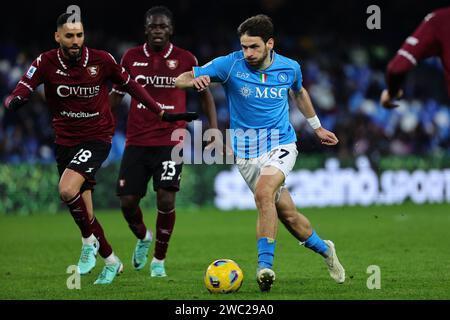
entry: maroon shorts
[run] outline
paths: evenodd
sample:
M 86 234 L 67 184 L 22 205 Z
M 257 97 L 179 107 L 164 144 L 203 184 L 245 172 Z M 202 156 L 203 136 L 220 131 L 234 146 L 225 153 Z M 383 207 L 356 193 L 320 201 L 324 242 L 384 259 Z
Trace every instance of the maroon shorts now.
M 141 197 L 145 196 L 147 190 L 147 186 L 151 178 L 153 178 L 153 188 L 156 192 L 159 188 L 171 191 L 179 191 L 182 167 L 182 164 L 178 164 L 174 161 L 172 161 L 171 154 L 173 146 L 126 146 L 121 164 L 119 176 L 117 183 L 117 193 L 119 196 L 126 195 L 136 195 Z
M 101 141 L 87 141 L 74 146 L 65 146 L 56 144 L 56 159 L 59 173 L 61 177 L 65 169 L 71 169 L 82 175 L 86 180 L 82 186 L 80 192 L 87 190 L 93 190 L 96 183 L 95 176 L 96 173 L 108 156 L 112 145 Z

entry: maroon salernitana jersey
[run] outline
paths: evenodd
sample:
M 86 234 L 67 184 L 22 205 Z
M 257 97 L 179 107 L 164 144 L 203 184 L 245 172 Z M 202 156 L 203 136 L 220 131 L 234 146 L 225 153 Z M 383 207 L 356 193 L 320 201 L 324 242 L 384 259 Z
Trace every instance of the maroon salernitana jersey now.
M 435 56 L 439 56 L 443 64 L 448 92 L 450 96 L 450 7 L 436 10 L 426 16 L 422 22 L 417 28 L 405 41 L 402 46 L 398 51 L 396 55 L 390 62 L 388 68 L 388 83 L 392 74 L 401 74 L 406 72 L 413 68 L 419 61 L 428 57 Z M 398 84 L 395 81 L 392 85 L 397 88 Z
M 71 146 L 87 141 L 98 140 L 110 143 L 114 132 L 114 122 L 108 98 L 108 81 L 117 84 L 123 85 L 127 84 L 130 78 L 128 73 L 123 67 L 116 63 L 115 59 L 107 52 L 83 47 L 81 59 L 74 63 L 64 58 L 61 49 L 54 49 L 41 54 L 32 64 L 28 70 L 23 76 L 12 93 L 15 96 L 27 97 L 43 82 L 47 102 L 53 117 L 52 123 L 56 136 L 55 142 L 62 145 Z
M 121 64 L 136 82 L 142 85 L 153 98 L 161 104 L 161 108 L 167 112 L 186 112 L 186 91 L 175 87 L 175 80 L 178 75 L 187 71 L 191 71 L 193 66 L 197 66 L 197 60 L 190 52 L 177 47 L 170 43 L 160 52 L 155 52 L 146 44 L 129 49 L 122 58 Z M 180 128 L 185 128 L 185 121 L 180 121 L 172 123 L 160 121 L 156 114 L 146 111 L 144 106 L 132 97 L 128 119 L 126 145 L 145 146 L 168 146 L 177 144 L 179 140 L 172 141 L 171 136 L 174 130 Z M 117 93 L 124 95 L 124 91 L 120 86 L 115 85 L 113 90 Z

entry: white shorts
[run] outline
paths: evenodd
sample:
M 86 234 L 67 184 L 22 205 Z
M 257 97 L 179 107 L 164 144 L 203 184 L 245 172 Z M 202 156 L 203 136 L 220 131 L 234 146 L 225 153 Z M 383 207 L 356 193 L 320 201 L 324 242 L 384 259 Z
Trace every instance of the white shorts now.
M 256 184 L 259 177 L 261 169 L 264 167 L 273 166 L 280 170 L 284 174 L 285 180 L 293 168 L 298 154 L 297 148 L 295 143 L 290 143 L 292 144 L 281 145 L 274 149 L 256 158 L 247 159 L 241 158 L 237 158 L 236 161 L 238 168 L 242 176 L 254 194 Z M 278 202 L 284 183 L 283 184 L 277 191 L 275 201 Z

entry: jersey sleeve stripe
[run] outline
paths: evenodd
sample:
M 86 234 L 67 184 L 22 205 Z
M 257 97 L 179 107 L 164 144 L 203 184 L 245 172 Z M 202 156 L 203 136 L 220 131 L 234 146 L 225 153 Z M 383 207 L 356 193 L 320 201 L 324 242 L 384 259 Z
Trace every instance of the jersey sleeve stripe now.
M 126 82 L 121 85 L 124 86 L 128 84 L 130 80 L 130 78 L 131 78 L 129 74 L 128 73 L 128 77 L 126 81 L 124 81 Z
M 83 62 L 83 67 L 86 67 L 88 63 L 89 59 L 89 51 L 87 47 L 86 48 L 86 54 L 84 64 Z
M 114 92 L 120 95 L 124 95 L 127 93 L 122 91 L 121 91 L 114 88 L 113 87 L 112 92 Z
M 111 58 L 114 62 L 114 63 L 118 64 L 117 63 L 114 57 L 108 52 L 107 53 Z
M 35 90 L 28 84 L 23 81 L 19 81 L 19 84 L 21 84 L 25 86 L 27 88 L 32 92 Z
M 397 54 L 404 57 L 412 63 L 412 64 L 417 65 L 417 61 L 413 55 L 407 51 L 403 49 L 399 49 L 401 50 L 398 50 Z

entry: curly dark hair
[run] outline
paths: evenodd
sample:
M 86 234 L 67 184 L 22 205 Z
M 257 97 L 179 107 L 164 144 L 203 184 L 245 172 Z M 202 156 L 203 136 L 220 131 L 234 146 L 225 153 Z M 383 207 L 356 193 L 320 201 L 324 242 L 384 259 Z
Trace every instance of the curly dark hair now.
M 245 34 L 249 36 L 258 36 L 262 38 L 264 42 L 267 42 L 269 39 L 274 37 L 274 27 L 271 19 L 269 16 L 262 14 L 258 14 L 247 19 L 238 26 L 237 32 L 240 37 Z

